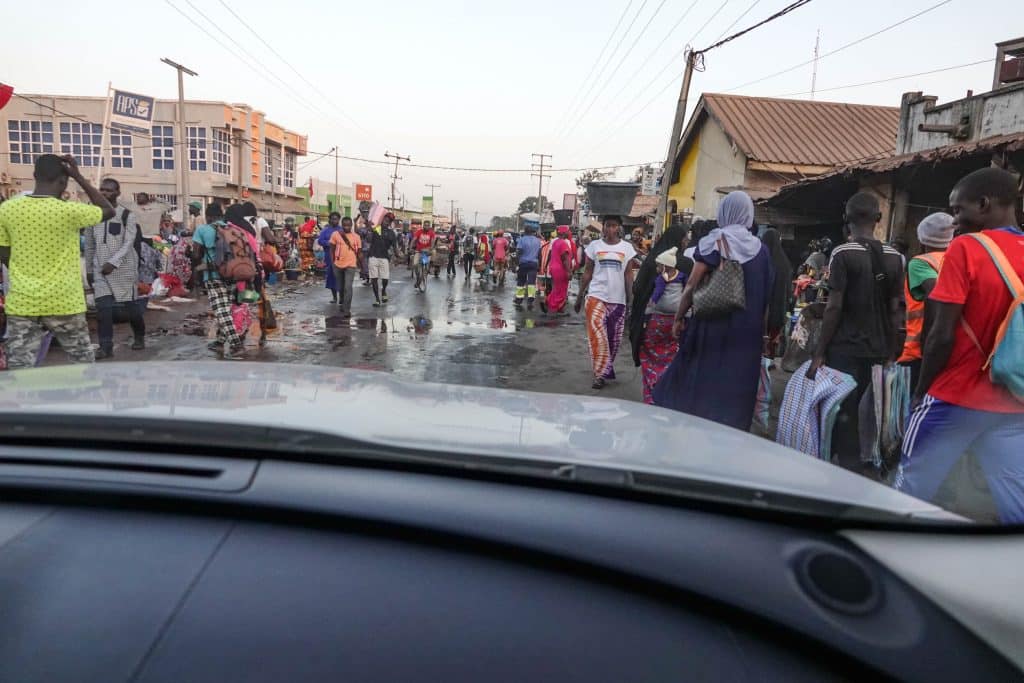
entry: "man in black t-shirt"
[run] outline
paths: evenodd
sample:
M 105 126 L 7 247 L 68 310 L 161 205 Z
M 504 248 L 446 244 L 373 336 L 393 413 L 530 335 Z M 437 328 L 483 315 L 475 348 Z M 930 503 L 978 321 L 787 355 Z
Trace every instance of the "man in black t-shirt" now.
M 813 380 L 821 364 L 853 376 L 858 388 L 842 403 L 831 442 L 834 462 L 847 469 L 877 478 L 878 474 L 869 463 L 862 463 L 859 433 L 858 408 L 864 393 L 871 384 L 871 367 L 895 361 L 903 346 L 903 260 L 900 253 L 874 238 L 874 229 L 881 217 L 878 199 L 874 194 L 860 192 L 849 199 L 844 213 L 850 240 L 833 250 L 829 266 L 829 300 L 824 314 L 821 338 L 807 376 Z

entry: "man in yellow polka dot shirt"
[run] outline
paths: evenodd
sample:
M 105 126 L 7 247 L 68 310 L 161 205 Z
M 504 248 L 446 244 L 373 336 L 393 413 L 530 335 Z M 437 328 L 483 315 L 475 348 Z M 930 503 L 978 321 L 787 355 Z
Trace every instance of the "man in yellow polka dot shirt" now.
M 6 349 L 9 369 L 33 367 L 45 332 L 52 332 L 72 362 L 94 362 L 94 354 L 85 317 L 86 303 L 81 278 L 79 236 L 81 229 L 114 217 L 115 210 L 96 188 L 83 177 L 73 157 L 44 154 L 37 159 L 34 172 L 36 184 L 33 194 L 19 196 L 0 205 L 0 256 L 9 266 L 9 283 L 5 309 L 8 317 Z M 88 195 L 92 205 L 61 200 L 67 187 L 69 178 L 74 179 Z

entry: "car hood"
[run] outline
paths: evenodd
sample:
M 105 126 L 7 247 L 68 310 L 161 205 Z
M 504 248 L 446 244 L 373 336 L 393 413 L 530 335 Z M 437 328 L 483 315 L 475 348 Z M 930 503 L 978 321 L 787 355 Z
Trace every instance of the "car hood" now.
M 62 416 L 179 421 L 278 428 L 342 438 L 397 450 L 451 456 L 495 457 L 621 470 L 883 510 L 898 515 L 945 520 L 962 519 L 937 507 L 762 438 L 673 411 L 620 400 L 451 385 L 405 382 L 380 372 L 302 365 L 207 362 L 155 362 L 61 366 L 0 373 L 0 428 L 26 416 Z

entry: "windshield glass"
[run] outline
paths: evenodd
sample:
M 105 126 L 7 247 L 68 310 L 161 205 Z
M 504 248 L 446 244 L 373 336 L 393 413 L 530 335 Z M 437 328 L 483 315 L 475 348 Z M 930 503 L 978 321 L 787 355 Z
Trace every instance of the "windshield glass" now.
M 1024 93 L 1024 43 L 993 21 L 936 50 L 928 49 L 936 31 L 973 19 L 968 4 L 920 2 L 885 14 L 836 3 L 665 2 L 480 6 L 400 2 L 351 10 L 314 3 L 290 4 L 286 29 L 272 6 L 166 0 L 111 18 L 65 2 L 18 9 L 23 24 L 46 26 L 46 41 L 30 30 L 6 37 L 0 100 L 0 251 L 3 295 L 0 435 L 87 432 L 91 437 L 140 441 L 166 431 L 182 442 L 213 438 L 197 425 L 236 424 L 266 428 L 258 447 L 286 452 L 301 433 L 318 455 L 362 447 L 369 458 L 406 455 L 513 469 L 520 464 L 569 480 L 614 471 L 603 483 L 834 516 L 890 514 L 912 520 L 962 517 L 988 525 L 1024 523 L 1024 234 L 1020 230 L 1024 132 Z M 1010 16 L 1018 5 L 998 0 L 994 9 Z

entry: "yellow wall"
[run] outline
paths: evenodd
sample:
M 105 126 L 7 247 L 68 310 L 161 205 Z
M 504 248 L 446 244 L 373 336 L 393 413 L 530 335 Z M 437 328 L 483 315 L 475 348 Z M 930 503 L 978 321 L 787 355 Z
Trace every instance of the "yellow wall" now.
M 669 200 L 677 203 L 677 211 L 681 212 L 685 209 L 692 209 L 694 205 L 694 198 L 697 170 L 697 164 L 700 151 L 701 139 L 701 133 L 697 131 L 682 161 L 678 182 L 669 187 Z

